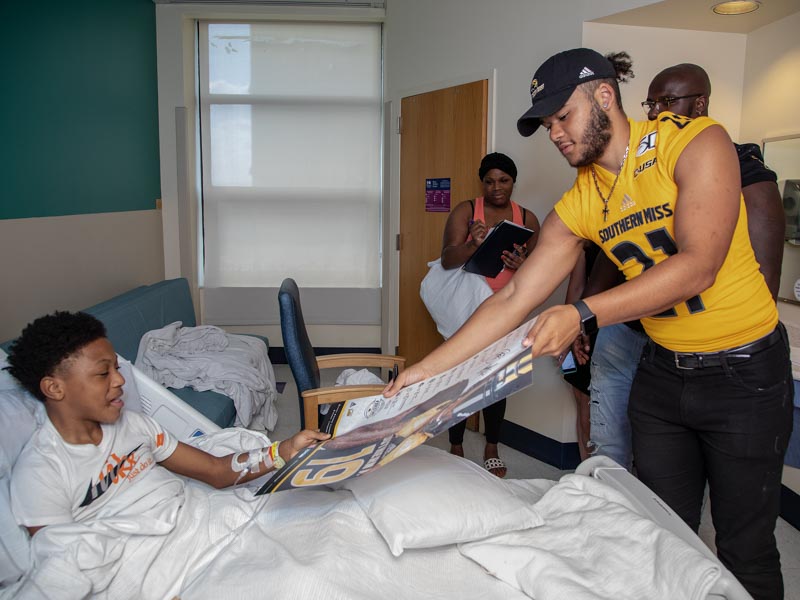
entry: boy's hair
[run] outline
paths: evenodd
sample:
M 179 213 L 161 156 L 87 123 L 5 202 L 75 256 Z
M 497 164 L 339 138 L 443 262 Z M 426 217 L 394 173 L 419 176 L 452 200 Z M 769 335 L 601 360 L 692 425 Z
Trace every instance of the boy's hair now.
M 8 357 L 9 366 L 5 368 L 20 382 L 23 387 L 44 403 L 46 399 L 40 388 L 40 382 L 45 377 L 53 375 L 64 360 L 79 352 L 82 348 L 98 339 L 106 338 L 106 329 L 102 322 L 93 316 L 82 312 L 73 313 L 61 311 L 38 318 L 24 328 L 21 335 L 11 346 Z

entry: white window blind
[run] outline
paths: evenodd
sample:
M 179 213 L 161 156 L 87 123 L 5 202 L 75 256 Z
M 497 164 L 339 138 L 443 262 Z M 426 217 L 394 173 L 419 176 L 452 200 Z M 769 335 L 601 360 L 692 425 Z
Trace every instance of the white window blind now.
M 293 277 L 302 288 L 380 288 L 381 76 L 381 25 L 366 23 L 271 22 L 251 24 L 200 22 L 199 51 L 203 194 L 204 287 L 211 288 L 277 288 L 285 277 Z

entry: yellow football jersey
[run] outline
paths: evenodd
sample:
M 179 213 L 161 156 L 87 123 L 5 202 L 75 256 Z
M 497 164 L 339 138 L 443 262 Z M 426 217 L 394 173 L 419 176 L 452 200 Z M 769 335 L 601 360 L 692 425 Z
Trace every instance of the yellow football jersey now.
M 577 235 L 597 243 L 629 280 L 678 251 L 673 230 L 678 191 L 672 174 L 682 150 L 698 133 L 717 122 L 707 117 L 692 119 L 663 112 L 656 121 L 638 122 L 630 120 L 629 154 L 609 203 L 607 220 L 603 220 L 603 202 L 597 194 L 589 166 L 580 168 L 573 186 L 554 207 L 564 223 Z M 777 309 L 756 261 L 749 239 L 744 201 L 740 194 L 740 211 L 729 251 L 713 285 L 702 293 L 661 314 L 642 319 L 646 332 L 657 343 L 674 351 L 691 352 L 718 351 L 748 343 L 771 332 L 778 323 Z M 615 175 L 596 166 L 596 173 L 601 190 L 610 190 Z

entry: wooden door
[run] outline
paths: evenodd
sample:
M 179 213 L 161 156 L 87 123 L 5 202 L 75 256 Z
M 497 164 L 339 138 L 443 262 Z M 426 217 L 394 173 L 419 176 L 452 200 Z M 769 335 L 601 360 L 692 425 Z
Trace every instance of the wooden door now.
M 486 151 L 488 92 L 488 80 L 474 82 L 401 99 L 401 120 L 399 300 L 399 352 L 412 364 L 420 360 L 443 341 L 419 296 L 420 284 L 428 270 L 427 263 L 440 256 L 444 227 L 450 212 L 425 212 L 425 190 L 426 178 L 451 178 L 451 209 L 460 202 L 480 195 L 481 188 L 477 173 L 480 162 Z

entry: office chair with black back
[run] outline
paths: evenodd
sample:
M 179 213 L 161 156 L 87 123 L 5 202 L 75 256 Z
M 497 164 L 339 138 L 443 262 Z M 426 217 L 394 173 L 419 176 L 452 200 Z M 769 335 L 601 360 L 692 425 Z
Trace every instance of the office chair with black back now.
M 301 307 L 299 290 L 295 281 L 287 277 L 282 283 L 279 293 L 280 322 L 285 354 L 297 386 L 301 428 L 316 430 L 319 426 L 319 408 L 321 404 L 337 403 L 356 398 L 379 394 L 385 385 L 360 385 L 325 387 L 320 387 L 320 369 L 358 367 L 375 367 L 388 369 L 393 373 L 401 371 L 405 365 L 405 358 L 399 356 L 362 353 L 324 355 L 317 358 L 308 336 Z

